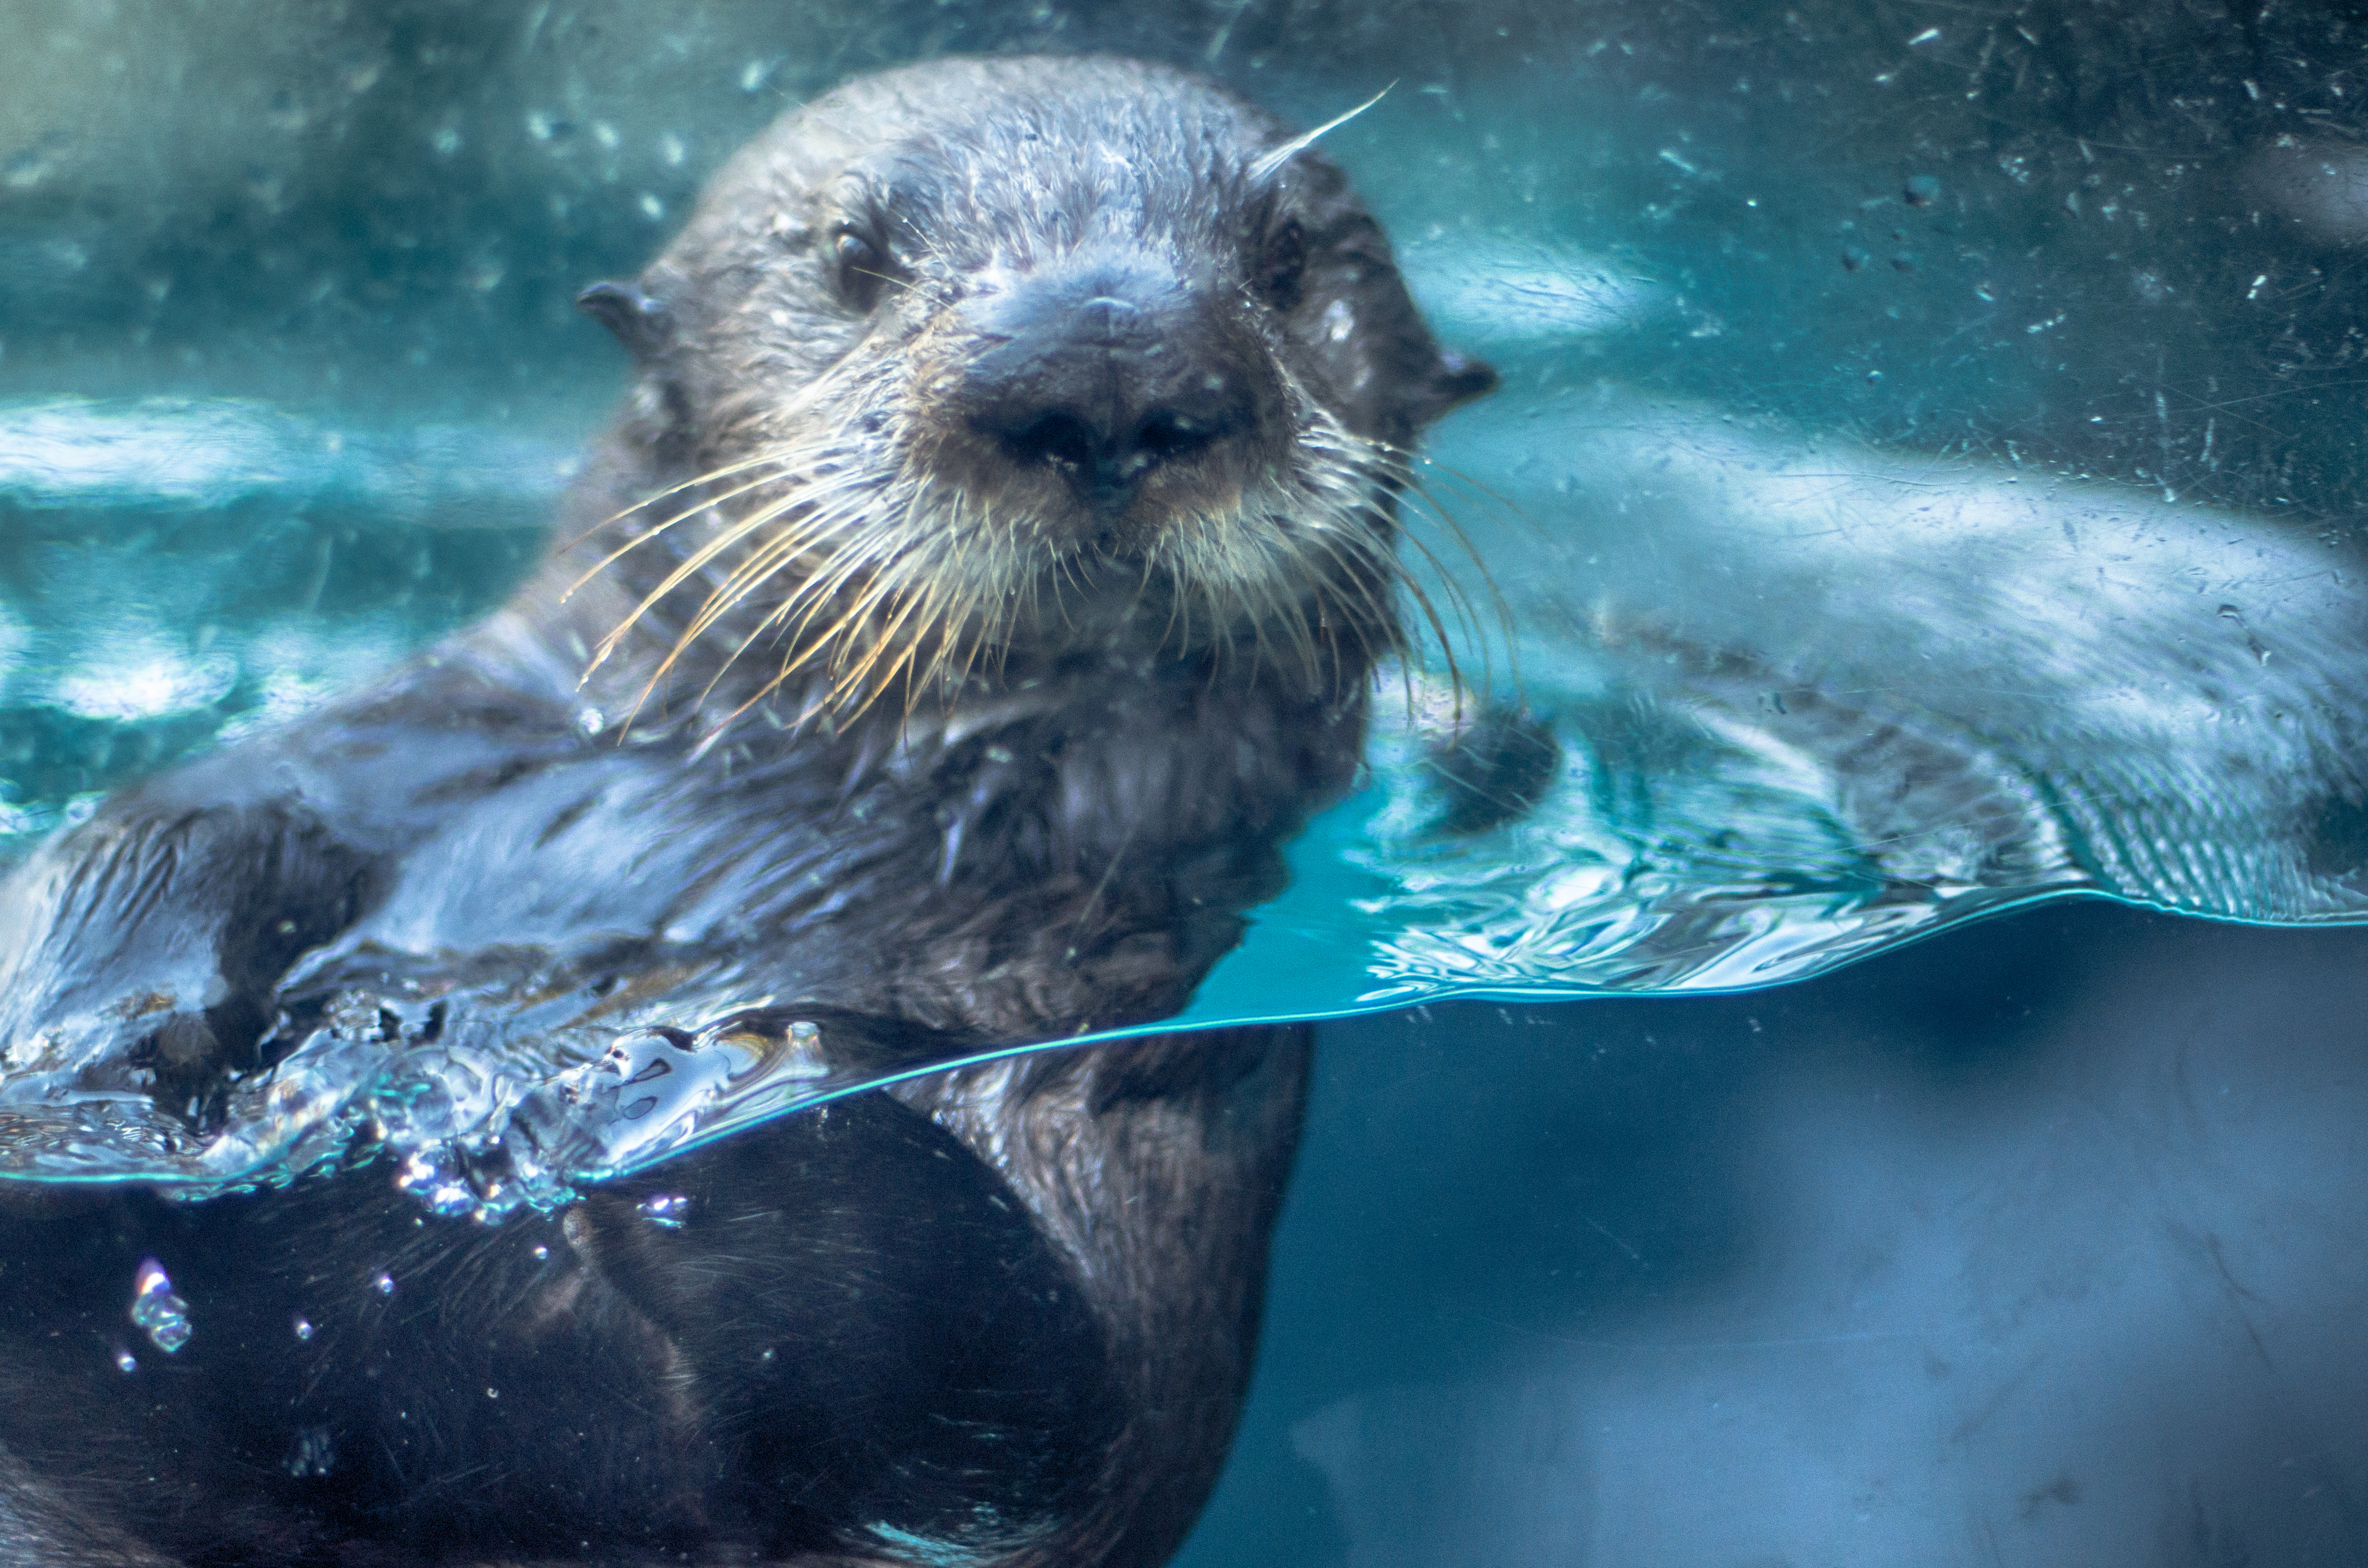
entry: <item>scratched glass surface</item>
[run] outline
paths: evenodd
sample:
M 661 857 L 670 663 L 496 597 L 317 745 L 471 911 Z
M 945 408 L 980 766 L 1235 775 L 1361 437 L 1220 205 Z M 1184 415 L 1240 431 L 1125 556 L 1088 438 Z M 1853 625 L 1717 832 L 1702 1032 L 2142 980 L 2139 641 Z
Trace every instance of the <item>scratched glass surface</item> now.
M 1503 390 L 1434 431 L 1409 530 L 1451 625 L 1461 698 L 1440 654 L 1379 683 L 1368 778 L 1292 846 L 1294 878 L 1182 1016 L 1190 1024 L 1332 1016 L 1451 996 L 1676 993 L 1770 985 L 2031 900 L 2084 895 L 2265 924 L 2368 917 L 2368 627 L 2360 612 L 2362 303 L 2356 246 L 2368 241 L 2367 87 L 2320 63 L 2358 46 L 2335 17 L 2241 45 L 2166 12 L 2016 20 L 1952 11 L 1907 31 L 1853 7 L 1501 8 L 1501 28 L 1462 8 L 1176 7 L 816 12 L 805 28 L 727 7 L 661 6 L 663 50 L 609 6 L 289 21 L 182 38 L 161 14 L 138 40 L 82 6 L 42 7 L 40 67 L 0 97 L 0 849 L 17 860 L 112 788 L 345 689 L 496 603 L 540 548 L 541 520 L 622 381 L 622 361 L 566 303 L 582 281 L 630 271 L 663 240 L 710 165 L 780 108 L 848 71 L 947 49 L 1110 47 L 1194 62 L 1311 123 L 1396 84 L 1327 142 L 1381 213 L 1441 336 L 1497 364 Z M 357 996 L 290 1058 L 236 1086 L 219 1129 L 25 1072 L 0 1081 L 0 1175 L 180 1182 L 192 1196 L 285 1176 L 367 1133 L 409 1157 L 406 1181 L 438 1210 L 495 1213 L 848 1089 L 807 1038 L 659 1040 L 747 1000 L 688 987 L 621 1014 L 547 984 L 529 955 L 510 969 Z M 152 92 L 154 123 L 102 120 L 80 94 L 94 72 Z M 1455 793 L 1477 784 L 1524 802 L 1499 826 L 1459 831 Z

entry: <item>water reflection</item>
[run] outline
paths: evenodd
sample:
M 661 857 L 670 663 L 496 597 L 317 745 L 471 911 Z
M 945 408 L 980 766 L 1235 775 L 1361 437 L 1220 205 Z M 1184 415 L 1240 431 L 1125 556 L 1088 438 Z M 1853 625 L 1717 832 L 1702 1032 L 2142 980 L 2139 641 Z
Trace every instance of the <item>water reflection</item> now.
M 1561 764 L 1527 813 L 1476 837 L 1425 833 L 1435 794 L 1419 722 L 1383 732 L 1371 791 L 1318 825 L 1295 885 L 1201 995 L 1200 1017 L 1290 1007 L 1289 993 L 1253 971 L 1273 942 L 1301 997 L 1319 974 L 1323 1006 L 1417 1000 L 1474 988 L 1525 994 L 1737 987 L 1806 974 L 1904 937 L 2044 895 L 2078 892 L 2251 920 L 2349 919 L 2368 912 L 2358 700 L 2368 656 L 2351 553 L 2307 534 L 2136 489 L 1959 459 L 1908 459 L 1603 385 L 1538 408 L 1481 412 L 1442 433 L 1433 486 L 1473 539 L 1511 611 L 1518 642 L 1496 673 L 1558 736 Z
M 0 862 L 18 858 L 55 827 L 85 812 L 104 792 L 215 743 L 268 727 L 355 685 L 438 634 L 488 610 L 539 552 L 555 487 L 575 463 L 573 449 L 434 426 L 369 435 L 248 400 L 150 398 L 115 401 L 49 400 L 0 407 Z

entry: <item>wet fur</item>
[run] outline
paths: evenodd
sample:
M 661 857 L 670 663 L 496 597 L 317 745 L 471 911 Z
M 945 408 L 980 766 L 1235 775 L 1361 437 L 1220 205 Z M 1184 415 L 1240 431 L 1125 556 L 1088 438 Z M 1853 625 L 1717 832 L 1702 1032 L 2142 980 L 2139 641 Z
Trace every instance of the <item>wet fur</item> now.
M 949 62 L 861 81 L 783 120 L 722 173 L 683 236 L 640 281 L 593 298 L 640 361 L 633 403 L 570 501 L 566 547 L 507 610 L 369 693 L 116 800 L 18 878 L 0 1018 L 11 1041 L 48 1040 L 17 1076 L 155 1096 L 199 1127 L 334 1008 L 341 987 L 453 986 L 509 971 L 632 1001 L 748 996 L 752 1027 L 817 1020 L 835 1065 L 872 1073 L 1172 1015 L 1284 879 L 1281 843 L 1353 776 L 1372 660 L 1396 645 L 1394 500 L 1416 427 L 1489 380 L 1431 343 L 1346 181 L 1310 150 L 1252 177 L 1284 128 L 1195 78 L 1127 62 Z M 0 1211 L 0 1562 L 425 1564 L 540 1559 L 1156 1564 L 1175 1549 L 1218 1470 L 1247 1378 L 1269 1236 L 1304 1094 L 1305 1031 L 1278 1027 L 1044 1054 L 912 1080 L 590 1188 L 563 1213 L 488 1227 L 427 1219 L 366 1150 L 286 1189 L 186 1206 L 139 1191 L 13 1190 Z M 933 409 L 930 369 L 984 350 L 944 315 L 962 280 L 1056 241 L 1073 212 L 1225 278 L 1253 267 L 1278 213 L 1299 223 L 1306 261 L 1288 296 L 1245 297 L 1212 340 L 1271 376 L 1256 427 L 1099 517 L 1069 516 L 1035 473 L 998 470 Z M 896 259 L 903 293 L 867 313 L 828 294 L 819 248 L 859 199 L 934 238 Z M 124 1313 L 141 1258 L 166 1266 L 199 1329 L 173 1357 L 141 1341 Z M 1141 177 L 1025 201 L 994 187 L 1115 145 L 1138 150 Z M 828 485 L 871 498 L 832 528 Z

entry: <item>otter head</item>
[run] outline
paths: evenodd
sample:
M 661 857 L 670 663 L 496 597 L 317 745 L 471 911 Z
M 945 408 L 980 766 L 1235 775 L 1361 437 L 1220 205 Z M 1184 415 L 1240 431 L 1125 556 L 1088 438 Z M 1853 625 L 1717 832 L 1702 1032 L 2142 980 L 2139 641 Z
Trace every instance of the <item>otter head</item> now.
M 1493 371 L 1440 350 L 1408 299 L 1382 232 L 1337 169 L 1273 119 L 1201 78 L 1110 59 L 942 61 L 861 80 L 792 112 L 755 140 L 715 178 L 682 234 L 634 286 L 598 285 L 583 298 L 632 348 L 643 378 L 633 439 L 652 454 L 660 496 L 628 522 L 640 611 L 677 632 L 675 658 L 696 643 L 779 650 L 765 664 L 825 707 L 951 686 L 989 672 L 1037 671 L 1121 652 L 1238 666 L 1335 690 L 1399 641 L 1394 506 L 1417 426 L 1495 383 Z

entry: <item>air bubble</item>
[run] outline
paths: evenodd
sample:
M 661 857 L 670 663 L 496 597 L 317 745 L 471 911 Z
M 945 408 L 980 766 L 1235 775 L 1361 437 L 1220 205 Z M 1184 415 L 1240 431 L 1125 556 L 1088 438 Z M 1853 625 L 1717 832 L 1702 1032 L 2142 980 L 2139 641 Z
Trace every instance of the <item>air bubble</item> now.
M 326 1475 L 333 1470 L 335 1458 L 333 1435 L 328 1427 L 320 1426 L 299 1429 L 293 1450 L 284 1467 L 290 1476 L 299 1479 Z
M 194 1335 L 186 1301 L 175 1293 L 165 1271 L 154 1258 L 142 1259 L 135 1277 L 135 1294 L 129 1316 L 159 1349 L 170 1355 L 184 1346 Z

